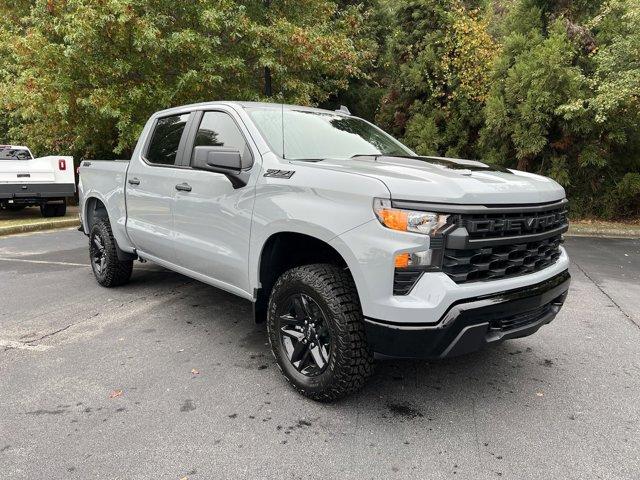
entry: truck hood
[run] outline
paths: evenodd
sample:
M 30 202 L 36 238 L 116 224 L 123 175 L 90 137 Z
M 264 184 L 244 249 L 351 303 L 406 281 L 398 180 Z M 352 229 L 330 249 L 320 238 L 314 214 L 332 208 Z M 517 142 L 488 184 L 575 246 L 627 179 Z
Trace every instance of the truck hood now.
M 337 170 L 377 178 L 387 186 L 393 199 L 440 203 L 494 205 L 492 204 L 527 204 L 551 202 L 565 198 L 564 189 L 556 182 L 546 177 L 516 170 L 499 169 L 477 161 L 431 157 L 357 156 L 347 160 L 328 159 L 312 163 L 304 162 L 304 165 L 314 168 Z

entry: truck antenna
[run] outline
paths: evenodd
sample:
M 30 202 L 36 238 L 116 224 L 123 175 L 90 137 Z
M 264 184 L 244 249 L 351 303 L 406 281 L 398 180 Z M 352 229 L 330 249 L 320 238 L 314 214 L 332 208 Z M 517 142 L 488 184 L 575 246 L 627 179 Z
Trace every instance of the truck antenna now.
M 286 159 L 285 150 L 285 137 L 284 116 L 284 103 L 281 103 L 281 118 L 282 138 L 282 153 L 283 159 Z

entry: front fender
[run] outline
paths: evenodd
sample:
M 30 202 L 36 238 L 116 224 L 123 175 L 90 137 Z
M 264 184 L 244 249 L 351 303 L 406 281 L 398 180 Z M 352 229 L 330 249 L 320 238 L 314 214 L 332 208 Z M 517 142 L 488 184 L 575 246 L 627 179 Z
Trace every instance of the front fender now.
M 253 215 L 249 259 L 249 283 L 251 288 L 259 288 L 260 261 L 263 249 L 269 238 L 276 233 L 289 232 L 307 235 L 329 244 L 334 238 L 375 218 L 372 205 L 374 197 L 388 197 L 389 193 L 383 183 L 376 179 L 326 170 L 319 178 L 317 170 L 296 166 L 297 170 L 291 180 L 286 179 L 263 177 L 256 187 L 256 200 Z

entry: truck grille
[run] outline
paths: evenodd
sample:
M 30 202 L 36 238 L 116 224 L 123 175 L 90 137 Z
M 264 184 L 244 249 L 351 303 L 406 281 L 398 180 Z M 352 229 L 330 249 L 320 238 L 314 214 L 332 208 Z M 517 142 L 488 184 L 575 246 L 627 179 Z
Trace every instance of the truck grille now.
M 565 205 L 546 211 L 527 213 L 518 212 L 514 213 L 482 214 L 474 214 L 462 215 L 459 221 L 459 225 L 464 226 L 467 230 L 471 239 L 508 237 L 545 233 L 567 224 L 567 210 Z
M 455 225 L 447 235 L 442 270 L 456 283 L 499 279 L 532 273 L 544 269 L 557 261 L 560 255 L 561 235 L 568 229 L 566 201 L 558 205 L 558 202 L 548 209 L 541 208 L 537 211 L 512 211 L 516 208 L 501 209 L 493 214 L 489 208 L 486 213 L 457 214 L 454 218 Z
M 485 280 L 496 279 L 535 272 L 553 264 L 560 256 L 559 244 L 561 240 L 560 235 L 539 241 L 526 243 L 466 250 L 445 249 L 444 257 L 443 270 L 457 283 L 479 280 Z

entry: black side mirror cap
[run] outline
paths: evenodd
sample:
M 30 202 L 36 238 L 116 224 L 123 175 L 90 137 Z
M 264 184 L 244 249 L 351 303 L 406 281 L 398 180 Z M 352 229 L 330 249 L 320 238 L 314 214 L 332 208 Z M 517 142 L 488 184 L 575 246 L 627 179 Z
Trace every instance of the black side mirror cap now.
M 240 151 L 231 148 L 212 146 L 196 146 L 194 149 L 194 154 L 191 165 L 193 169 L 203 170 L 226 175 L 236 189 L 246 186 L 249 180 L 250 172 L 242 169 L 242 157 Z

